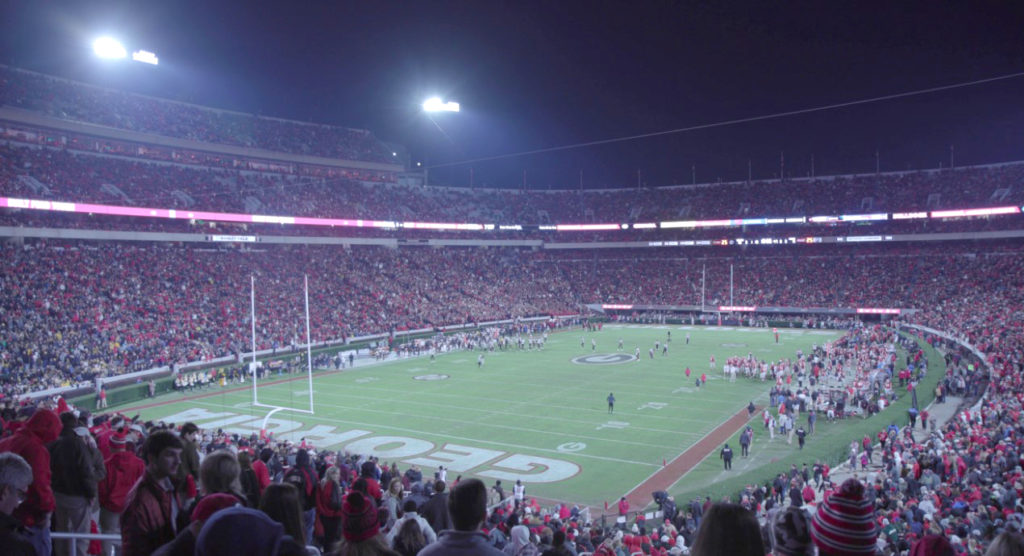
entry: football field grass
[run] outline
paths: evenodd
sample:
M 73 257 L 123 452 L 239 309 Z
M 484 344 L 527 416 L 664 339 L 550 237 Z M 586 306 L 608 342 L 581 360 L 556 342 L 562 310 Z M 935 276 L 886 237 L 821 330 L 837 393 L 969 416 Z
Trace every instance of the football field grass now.
M 273 414 L 267 428 L 278 438 L 305 439 L 317 447 L 363 454 L 374 452 L 383 461 L 398 461 L 401 469 L 418 464 L 428 477 L 440 464 L 449 469 L 449 476 L 477 476 L 489 484 L 500 478 L 506 485 L 522 478 L 529 495 L 596 506 L 619 499 L 750 403 L 766 405 L 771 384 L 740 377 L 732 384 L 720 374 L 726 357 L 751 354 L 767 361 L 789 358 L 840 336 L 836 331 L 781 329 L 778 344 L 769 329 L 669 326 L 610 325 L 598 332 L 570 331 L 552 333 L 543 351 L 487 351 L 483 366 L 477 364 L 478 351 L 441 354 L 433 361 L 424 356 L 364 364 L 338 372 L 315 371 L 313 381 L 315 415 L 284 411 Z M 269 409 L 253 406 L 251 383 L 166 395 L 138 410 L 144 418 L 179 423 L 191 420 L 203 428 L 248 434 L 259 429 Z M 287 375 L 260 382 L 259 399 L 261 403 L 296 408 L 309 407 L 306 375 Z M 751 470 L 796 449 L 778 437 L 770 443 L 758 426 L 751 459 L 740 459 L 737 444 L 734 474 Z M 684 494 L 731 476 L 722 473 L 716 450 L 670 489 Z M 656 341 L 663 344 L 672 332 L 667 355 L 648 353 Z M 707 386 L 697 389 L 693 380 L 706 371 Z M 609 414 L 606 399 L 613 392 L 616 399 L 614 413 Z M 717 358 L 717 369 L 709 370 L 709 356 Z M 688 365 L 695 373 L 687 380 L 683 371 Z M 640 359 L 633 360 L 635 347 L 640 347 Z M 625 349 L 616 348 L 621 337 Z

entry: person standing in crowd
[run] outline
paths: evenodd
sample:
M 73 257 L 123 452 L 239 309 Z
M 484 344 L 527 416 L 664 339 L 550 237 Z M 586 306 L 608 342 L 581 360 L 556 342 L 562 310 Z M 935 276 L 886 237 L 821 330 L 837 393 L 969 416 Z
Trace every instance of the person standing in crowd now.
M 184 507 L 179 485 L 174 480 L 178 475 L 183 445 L 180 438 L 170 431 L 156 431 L 144 441 L 142 453 L 147 463 L 146 472 L 130 493 L 121 520 L 122 556 L 148 556 L 162 545 L 172 541 L 177 534 L 176 513 Z
M 152 556 L 194 556 L 197 537 L 206 521 L 210 519 L 212 515 L 218 511 L 236 506 L 238 502 L 236 498 L 230 494 L 218 493 L 203 498 L 196 506 L 191 515 L 191 521 L 187 527 L 178 533 L 174 540 L 162 546 L 154 552 Z
M 199 429 L 197 425 L 191 422 L 186 422 L 181 429 L 181 438 L 183 446 L 182 457 L 182 462 L 179 468 L 179 480 L 184 481 L 188 480 L 186 476 L 190 476 L 193 485 L 199 487 L 200 473 L 200 456 L 197 441 L 199 434 Z
M 19 455 L 9 452 L 0 453 L 0 552 L 6 556 L 36 556 L 36 550 L 26 536 L 27 532 L 18 520 L 13 517 L 14 510 L 24 501 L 27 496 L 33 477 L 31 466 Z
M 345 496 L 342 508 L 342 539 L 330 554 L 334 556 L 397 556 L 397 553 L 390 549 L 380 531 L 377 508 L 372 498 L 358 491 L 352 491 Z
M 316 471 L 311 465 L 309 453 L 305 449 L 301 449 L 297 452 L 295 466 L 284 476 L 284 482 L 292 484 L 298 490 L 303 512 L 303 522 L 306 530 L 305 538 L 294 539 L 300 543 L 311 544 L 313 531 L 315 524 L 316 501 L 319 488 L 318 476 Z
M 741 448 L 741 456 L 745 458 L 749 455 L 749 448 L 752 438 L 753 433 L 752 429 L 748 425 L 741 433 L 739 440 Z
M 259 456 L 252 465 L 253 471 L 255 472 L 259 489 L 259 495 L 261 496 L 266 488 L 271 482 L 270 472 L 268 464 L 273 455 L 273 449 L 266 447 L 259 451 Z
M 30 541 L 39 556 L 50 556 L 52 549 L 50 534 L 51 517 L 56 505 L 51 485 L 51 458 L 46 446 L 57 438 L 61 429 L 61 422 L 57 414 L 48 409 L 39 408 L 31 416 L 25 425 L 9 436 L 0 440 L 0 452 L 12 452 L 22 457 L 32 469 L 32 481 L 24 501 L 16 507 L 12 515 L 26 528 Z
M 117 431 L 110 439 L 111 455 L 105 460 L 106 476 L 98 485 L 100 509 L 99 529 L 102 533 L 120 535 L 120 520 L 126 504 L 128 495 L 135 484 L 145 473 L 145 462 L 133 452 L 127 450 L 128 443 L 127 434 L 123 431 Z M 112 553 L 118 556 L 122 548 L 109 541 L 103 541 L 103 554 L 108 555 Z
M 60 532 L 72 532 L 86 534 L 90 533 L 90 511 L 93 501 L 97 496 L 97 481 L 94 471 L 92 458 L 84 437 L 78 433 L 83 430 L 86 437 L 90 434 L 84 427 L 79 428 L 76 416 L 70 412 L 60 414 L 62 429 L 57 440 L 50 446 L 52 485 L 56 506 L 54 517 L 54 530 Z M 69 556 L 73 553 L 70 546 L 74 545 L 74 552 L 80 556 L 86 556 L 89 542 L 86 538 L 80 540 L 59 542 L 54 545 L 54 552 L 59 556 Z
M 324 548 L 332 547 L 340 539 L 341 533 L 342 505 L 344 497 L 343 488 L 340 483 L 340 469 L 333 465 L 328 467 L 321 482 L 317 502 L 317 516 L 321 526 Z
M 874 509 L 872 500 L 865 495 L 864 485 L 857 478 L 850 478 L 843 482 L 838 491 L 823 500 L 813 518 L 811 534 L 821 556 L 845 556 L 853 554 L 874 555 L 878 531 L 874 518 Z
M 520 479 L 516 479 L 516 483 L 513 487 L 513 492 L 514 504 L 517 509 L 522 506 L 522 505 L 525 500 L 525 486 Z
M 435 542 L 438 536 L 427 521 L 417 513 L 415 500 L 407 499 L 403 503 L 403 510 L 402 517 L 397 520 L 390 531 L 387 533 L 386 540 L 389 546 L 398 551 L 394 541 L 407 522 L 411 521 L 417 524 L 427 544 Z
M 795 431 L 798 441 L 799 448 L 801 451 L 804 447 L 807 434 L 806 430 L 804 429 L 803 425 L 799 425 Z
M 260 500 L 259 509 L 273 520 L 283 526 L 285 533 L 301 544 L 306 528 L 303 519 L 303 513 L 300 501 L 301 495 L 292 484 L 283 483 L 270 485 Z
M 486 536 L 479 530 L 486 518 L 487 489 L 483 482 L 473 477 L 462 481 L 453 489 L 449 501 L 449 508 L 454 529 L 442 532 L 437 541 L 420 551 L 419 556 L 504 556 L 502 552 L 490 545 Z
M 437 480 L 434 484 L 434 488 L 435 492 L 431 498 L 419 508 L 419 512 L 430 524 L 434 531 L 439 532 L 452 528 L 452 519 L 449 513 L 448 506 L 449 493 L 445 491 L 446 485 L 444 481 Z

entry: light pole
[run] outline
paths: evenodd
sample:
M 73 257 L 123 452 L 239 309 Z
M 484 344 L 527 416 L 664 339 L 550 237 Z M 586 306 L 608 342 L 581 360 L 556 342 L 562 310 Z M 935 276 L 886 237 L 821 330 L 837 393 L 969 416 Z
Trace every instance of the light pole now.
M 437 113 L 452 112 L 456 113 L 460 112 L 460 103 L 452 101 L 445 102 L 439 97 L 430 97 L 422 103 L 422 108 L 428 119 L 450 140 L 451 139 L 433 118 L 432 114 Z M 430 167 L 429 156 L 425 156 L 424 173 L 424 186 L 429 186 L 429 171 Z

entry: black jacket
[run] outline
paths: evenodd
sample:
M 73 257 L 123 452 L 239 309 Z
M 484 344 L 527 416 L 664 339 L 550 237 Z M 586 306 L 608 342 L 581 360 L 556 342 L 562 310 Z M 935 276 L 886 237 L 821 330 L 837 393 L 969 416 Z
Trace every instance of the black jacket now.
M 448 492 L 442 492 L 436 494 L 421 506 L 418 513 L 429 522 L 434 531 L 439 533 L 443 530 L 453 529 L 452 521 L 448 509 Z
M 36 550 L 28 539 L 26 531 L 16 519 L 6 514 L 0 513 L 0 553 L 9 556 L 36 556 Z
M 51 484 L 53 492 L 73 496 L 79 496 L 87 498 L 95 498 L 97 494 L 97 482 L 93 468 L 91 455 L 83 439 L 77 435 L 73 428 L 66 427 L 61 430 L 59 437 L 49 448 L 51 459 L 50 463 L 52 476 Z

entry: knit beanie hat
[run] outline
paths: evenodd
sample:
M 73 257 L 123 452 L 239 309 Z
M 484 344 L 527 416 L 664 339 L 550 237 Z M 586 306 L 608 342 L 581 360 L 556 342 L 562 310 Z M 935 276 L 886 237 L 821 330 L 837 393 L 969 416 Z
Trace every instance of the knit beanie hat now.
M 239 500 L 230 494 L 222 493 L 216 493 L 210 495 L 204 496 L 196 505 L 191 515 L 193 521 L 205 522 L 215 513 L 220 510 L 232 507 L 239 504 Z
M 274 521 L 261 511 L 239 506 L 225 509 L 215 513 L 205 522 L 196 539 L 195 556 L 222 556 L 242 554 L 249 556 L 277 556 L 285 535 L 282 525 Z
M 128 441 L 126 432 L 122 431 L 116 431 L 110 438 L 110 447 L 112 451 L 121 451 L 125 450 Z
M 839 556 L 871 555 L 875 553 L 878 530 L 873 518 L 873 503 L 864 497 L 864 486 L 856 479 L 850 478 L 845 481 L 838 490 L 821 503 L 814 517 L 811 531 L 813 539 L 821 554 Z
M 772 523 L 774 538 L 774 553 L 780 556 L 803 556 L 813 554 L 813 542 L 811 538 L 811 519 L 806 511 L 796 507 L 790 506 L 774 515 Z
M 379 533 L 379 522 L 375 503 L 360 492 L 354 491 L 347 495 L 342 505 L 343 537 L 350 542 L 360 542 L 371 538 Z

